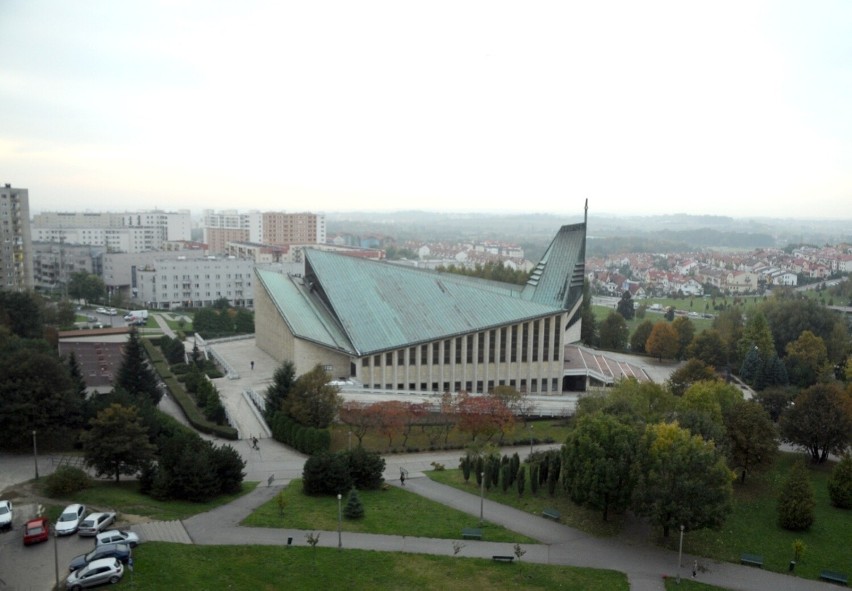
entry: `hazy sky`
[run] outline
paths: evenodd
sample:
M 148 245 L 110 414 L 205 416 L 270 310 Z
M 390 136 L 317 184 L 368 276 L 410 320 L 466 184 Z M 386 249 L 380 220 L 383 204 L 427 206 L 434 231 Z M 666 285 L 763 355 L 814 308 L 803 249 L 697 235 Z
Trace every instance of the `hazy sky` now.
M 423 209 L 443 211 L 517 211 L 580 214 L 587 197 L 591 213 L 705 213 L 734 216 L 852 218 L 852 1 L 671 1 L 524 1 L 310 1 L 1 0 L 0 5 L 0 182 L 29 189 L 32 210 L 226 208 L 304 211 Z

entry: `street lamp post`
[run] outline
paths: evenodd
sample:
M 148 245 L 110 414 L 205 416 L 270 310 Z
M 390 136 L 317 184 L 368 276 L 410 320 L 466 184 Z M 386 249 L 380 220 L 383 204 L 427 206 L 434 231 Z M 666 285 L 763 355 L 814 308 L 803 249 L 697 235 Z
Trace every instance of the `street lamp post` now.
M 38 464 L 37 459 L 37 443 L 36 434 L 37 434 L 36 430 L 32 430 L 33 450 L 34 461 L 35 475 L 35 479 L 39 478 Z
M 55 570 L 56 588 L 58 589 L 60 588 L 59 577 L 59 564 L 58 560 L 57 537 L 57 533 L 55 527 L 52 527 L 54 552 Z
M 680 584 L 681 575 L 682 559 L 682 546 L 684 529 L 684 525 L 680 525 L 680 530 L 679 551 L 678 568 L 677 579 L 677 583 Z
M 484 505 L 484 499 L 485 477 L 485 473 L 484 471 L 480 473 L 481 479 L 481 493 L 480 516 L 480 527 L 483 523 Z
M 339 550 L 342 549 L 342 502 L 341 504 L 342 498 L 342 494 L 339 493 L 337 496 L 338 504 L 338 546 Z
M 530 456 L 532 456 L 533 452 L 533 425 L 531 422 L 528 426 L 530 433 Z

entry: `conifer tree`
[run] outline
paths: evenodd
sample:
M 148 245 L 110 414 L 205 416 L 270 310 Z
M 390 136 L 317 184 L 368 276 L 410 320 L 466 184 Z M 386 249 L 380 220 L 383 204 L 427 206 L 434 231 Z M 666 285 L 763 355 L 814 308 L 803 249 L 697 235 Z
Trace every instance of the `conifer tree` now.
M 832 505 L 842 509 L 852 509 L 852 456 L 848 453 L 842 457 L 840 462 L 835 466 L 827 483 L 828 490 Z
M 363 517 L 365 512 L 364 508 L 356 489 L 352 488 L 348 494 L 347 501 L 344 511 L 344 516 L 348 519 L 359 519 Z

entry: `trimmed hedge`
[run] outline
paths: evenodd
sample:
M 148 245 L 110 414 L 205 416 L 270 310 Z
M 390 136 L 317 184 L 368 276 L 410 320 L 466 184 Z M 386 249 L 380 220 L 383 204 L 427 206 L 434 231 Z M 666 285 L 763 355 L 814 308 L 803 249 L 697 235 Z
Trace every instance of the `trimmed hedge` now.
M 269 424 L 274 439 L 308 455 L 312 455 L 322 452 L 326 452 L 330 449 L 331 439 L 330 431 L 326 429 L 319 429 L 301 425 L 282 412 L 277 412 L 273 416 Z
M 162 354 L 149 339 L 142 339 L 143 344 L 161 378 L 166 385 L 170 393 L 181 408 L 188 422 L 197 430 L 207 434 L 231 440 L 238 440 L 238 433 L 236 429 L 227 425 L 218 425 L 206 419 L 198 407 L 179 382 L 173 375 L 165 374 L 160 370 L 160 366 L 164 364 L 165 360 Z

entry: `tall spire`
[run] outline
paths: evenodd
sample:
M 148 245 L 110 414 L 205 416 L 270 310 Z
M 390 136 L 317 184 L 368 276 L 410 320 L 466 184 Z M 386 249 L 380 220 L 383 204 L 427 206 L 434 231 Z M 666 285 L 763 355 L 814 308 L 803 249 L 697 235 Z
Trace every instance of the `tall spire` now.
M 584 223 L 587 223 L 588 211 L 588 198 L 585 199 L 584 219 Z

